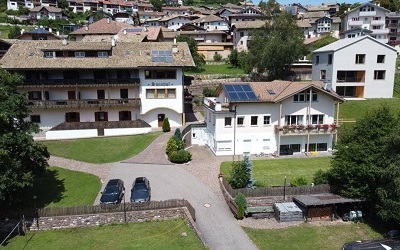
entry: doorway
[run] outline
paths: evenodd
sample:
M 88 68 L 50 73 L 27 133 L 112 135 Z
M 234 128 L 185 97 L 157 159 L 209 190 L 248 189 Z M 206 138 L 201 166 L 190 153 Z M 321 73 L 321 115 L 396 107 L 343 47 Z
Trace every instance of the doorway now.
M 163 126 L 163 122 L 165 118 L 165 114 L 158 114 L 158 127 L 162 127 Z

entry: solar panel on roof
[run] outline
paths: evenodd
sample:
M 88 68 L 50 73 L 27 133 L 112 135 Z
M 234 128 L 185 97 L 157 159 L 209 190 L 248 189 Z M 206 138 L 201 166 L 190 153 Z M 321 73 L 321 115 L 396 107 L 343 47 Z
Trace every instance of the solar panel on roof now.
M 173 62 L 172 51 L 168 50 L 152 50 L 151 53 L 152 57 L 152 61 L 155 62 L 169 62 L 167 63 Z
M 258 99 L 255 94 L 251 88 L 249 84 L 225 84 L 224 87 L 230 101 L 257 101 Z

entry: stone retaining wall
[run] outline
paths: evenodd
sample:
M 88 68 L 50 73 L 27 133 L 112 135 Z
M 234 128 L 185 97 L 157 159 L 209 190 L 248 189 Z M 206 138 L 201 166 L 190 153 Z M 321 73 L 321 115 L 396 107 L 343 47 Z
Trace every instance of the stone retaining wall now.
M 125 217 L 124 212 L 113 212 L 109 213 L 80 215 L 40 217 L 37 222 L 35 218 L 28 230 L 45 230 L 58 229 L 73 228 L 95 226 L 110 224 L 121 224 L 125 223 Z M 190 216 L 186 208 L 176 208 L 172 209 L 154 210 L 132 211 L 126 211 L 126 222 L 139 222 L 146 221 L 163 220 L 181 218 L 188 218 Z

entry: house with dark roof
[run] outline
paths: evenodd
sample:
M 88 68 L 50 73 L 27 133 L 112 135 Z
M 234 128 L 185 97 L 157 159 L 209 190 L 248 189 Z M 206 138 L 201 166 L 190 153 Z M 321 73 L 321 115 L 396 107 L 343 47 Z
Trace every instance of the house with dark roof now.
M 196 25 L 209 31 L 214 30 L 229 31 L 230 29 L 228 22 L 225 19 L 218 16 L 214 15 L 211 14 L 198 19 L 194 20 L 194 22 Z
M 311 152 L 326 152 L 332 150 L 337 131 L 337 125 L 334 118 L 338 116 L 338 105 L 345 101 L 321 81 L 307 82 L 273 81 L 271 82 L 223 83 L 218 89 L 215 97 L 205 98 L 203 102 L 205 122 L 204 127 L 192 128 L 192 144 L 207 144 L 215 155 L 229 155 L 238 156 L 265 153 L 279 155 L 284 152 L 292 152 L 296 154 Z
M 123 29 L 127 29 L 135 27 L 134 26 L 130 24 L 113 21 L 111 18 L 105 18 L 93 23 L 87 24 L 83 27 L 77 30 L 70 33 L 71 36 L 75 36 L 76 40 L 77 41 L 81 41 L 85 36 L 96 35 L 115 35 Z
M 61 39 L 60 36 L 56 35 L 51 32 L 51 28 L 50 30 L 47 30 L 42 27 L 36 27 L 35 29 L 28 31 L 21 30 L 22 34 L 15 39 L 22 40 L 59 40 Z
M 62 9 L 50 6 L 38 6 L 31 9 L 30 8 L 29 15 L 32 20 L 39 20 L 45 18 L 47 18 L 53 20 L 59 20 L 63 18 L 62 13 Z
M 16 40 L 11 46 L 0 61 L 0 66 L 9 72 L 21 75 L 23 81 L 17 90 L 26 95 L 31 113 L 29 119 L 38 124 L 41 129 L 46 130 L 46 139 L 73 138 L 144 133 L 149 132 L 152 127 L 158 127 L 162 126 L 164 118 L 168 117 L 171 128 L 184 125 L 183 94 L 183 67 L 195 66 L 187 43 L 141 42 L 126 42 L 117 40 L 111 35 L 109 40 L 82 42 L 74 42 L 65 40 L 53 41 L 34 41 Z
M 238 52 L 245 51 L 249 50 L 248 49 L 248 42 L 250 39 L 250 32 L 256 29 L 259 29 L 265 25 L 265 21 L 259 20 L 255 21 L 251 21 L 239 22 L 232 23 L 231 27 L 232 35 L 232 39 L 234 46 L 234 48 L 238 50 Z

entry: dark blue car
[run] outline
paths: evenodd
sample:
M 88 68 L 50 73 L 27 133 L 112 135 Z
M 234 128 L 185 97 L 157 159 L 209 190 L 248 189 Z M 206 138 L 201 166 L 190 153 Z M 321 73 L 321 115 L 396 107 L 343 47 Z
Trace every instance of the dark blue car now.
M 150 202 L 151 196 L 151 189 L 149 180 L 145 177 L 139 177 L 137 178 L 136 178 L 132 185 L 130 202 L 135 203 L 146 203 Z
M 116 204 L 120 203 L 123 197 L 125 188 L 124 189 L 124 184 L 122 180 L 118 179 L 111 179 L 107 184 L 104 190 L 100 199 L 100 204 Z

